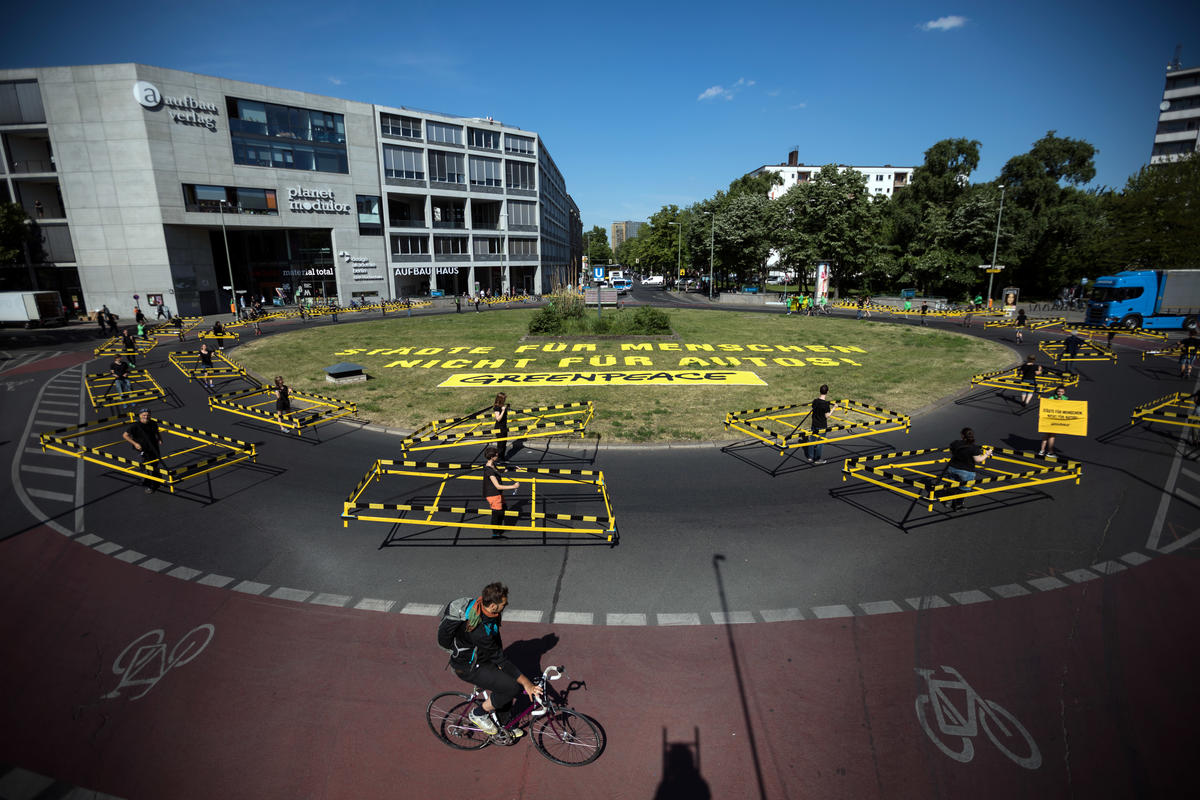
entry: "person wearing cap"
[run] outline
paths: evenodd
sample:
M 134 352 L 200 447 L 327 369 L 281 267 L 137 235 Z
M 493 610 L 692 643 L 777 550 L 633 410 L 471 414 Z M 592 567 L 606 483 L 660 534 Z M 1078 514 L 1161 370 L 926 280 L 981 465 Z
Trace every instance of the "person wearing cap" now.
M 141 462 L 144 466 L 148 464 L 158 467 L 157 462 L 161 461 L 163 440 L 156 422 L 151 418 L 149 409 L 144 407 L 137 411 L 137 418 L 132 424 L 128 426 L 123 434 L 123 438 L 131 444 L 139 454 Z M 149 494 L 155 491 L 155 483 L 145 476 L 142 483 L 145 493 Z

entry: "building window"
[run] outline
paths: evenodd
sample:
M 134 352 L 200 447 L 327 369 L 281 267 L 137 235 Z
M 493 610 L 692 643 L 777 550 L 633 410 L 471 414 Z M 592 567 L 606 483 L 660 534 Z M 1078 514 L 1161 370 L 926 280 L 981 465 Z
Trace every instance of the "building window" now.
M 464 157 L 460 154 L 430 150 L 428 155 L 430 180 L 444 183 L 465 184 L 464 163 Z
M 510 200 L 508 203 L 508 222 L 509 226 L 537 226 L 537 204 L 534 202 Z
M 473 252 L 477 255 L 497 255 L 501 254 L 501 239 L 494 237 L 475 237 L 473 244 Z
M 228 97 L 227 106 L 235 164 L 325 172 L 348 173 L 344 116 L 327 112 Z
M 508 250 L 510 256 L 522 256 L 537 257 L 537 239 L 524 239 L 510 238 Z
M 811 176 L 811 172 L 799 172 L 798 175 L 798 182 L 808 182 Z
M 421 119 L 396 115 L 386 114 L 381 114 L 381 130 L 383 134 L 413 139 L 421 139 Z
M 450 125 L 431 121 L 427 121 L 426 125 L 429 142 L 460 145 L 463 143 L 462 136 L 462 127 L 457 125 Z
M 533 164 L 521 162 L 506 161 L 506 184 L 508 188 L 532 190 L 536 188 Z
M 498 187 L 502 186 L 501 161 L 498 159 L 470 156 L 470 184 L 474 186 L 483 186 Z
M 474 128 L 468 128 L 468 139 L 470 146 L 495 150 L 500 150 L 500 133 L 496 131 L 490 131 Z
M 383 148 L 385 172 L 385 177 L 392 178 L 414 180 L 425 180 L 423 151 L 417 149 L 384 144 Z
M 434 236 L 434 253 L 440 255 L 452 254 L 455 255 L 464 255 L 468 253 L 467 244 L 467 238 L 463 236 Z
M 433 200 L 431 207 L 434 228 L 448 228 L 465 229 L 465 203 L 461 201 Z
M 356 199 L 357 205 L 359 229 L 360 235 L 383 235 L 381 208 L 381 197 L 374 196 L 357 195 Z
M 508 153 L 533 156 L 534 152 L 534 139 L 530 137 L 519 136 L 512 134 L 505 134 L 505 151 Z
M 884 177 L 882 174 L 876 174 L 875 178 L 876 182 L 883 181 Z
M 394 235 L 391 237 L 392 255 L 406 255 L 429 254 L 428 236 L 414 236 Z
M 276 190 L 189 184 L 183 184 L 183 189 L 186 212 L 221 213 L 221 202 L 225 203 L 223 213 L 265 215 L 278 215 Z

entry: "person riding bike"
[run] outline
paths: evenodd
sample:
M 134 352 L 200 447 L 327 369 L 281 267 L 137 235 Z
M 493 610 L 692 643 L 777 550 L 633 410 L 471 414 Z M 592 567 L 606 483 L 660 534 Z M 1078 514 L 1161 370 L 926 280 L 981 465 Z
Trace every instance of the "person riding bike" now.
M 508 587 L 496 581 L 486 586 L 481 593 L 467 608 L 466 617 L 455 633 L 450 665 L 459 679 L 488 690 L 490 696 L 481 704 L 477 703 L 467 716 L 473 725 L 489 735 L 499 732 L 491 717 L 494 710 L 503 725 L 511 718 L 513 701 L 522 690 L 529 698 L 541 697 L 542 689 L 525 676 L 505 655 L 500 633 L 501 615 L 508 602 Z M 524 734 L 522 729 L 516 728 L 511 732 L 514 737 Z

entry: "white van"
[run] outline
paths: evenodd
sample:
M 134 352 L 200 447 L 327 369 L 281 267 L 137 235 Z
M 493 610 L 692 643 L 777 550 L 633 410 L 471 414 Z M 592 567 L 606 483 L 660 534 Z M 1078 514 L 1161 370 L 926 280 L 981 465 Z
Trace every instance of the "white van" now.
M 664 277 L 660 275 L 653 275 L 645 277 L 641 281 L 641 285 L 649 287 L 662 287 L 664 284 Z

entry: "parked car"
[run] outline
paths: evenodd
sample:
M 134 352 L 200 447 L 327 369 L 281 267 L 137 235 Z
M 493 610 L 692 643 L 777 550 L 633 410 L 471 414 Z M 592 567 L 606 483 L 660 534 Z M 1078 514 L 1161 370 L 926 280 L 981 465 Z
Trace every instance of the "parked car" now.
M 641 281 L 641 285 L 649 287 L 662 287 L 664 284 L 664 277 L 660 275 L 653 275 L 645 277 Z

